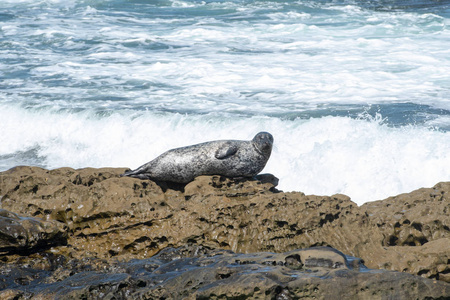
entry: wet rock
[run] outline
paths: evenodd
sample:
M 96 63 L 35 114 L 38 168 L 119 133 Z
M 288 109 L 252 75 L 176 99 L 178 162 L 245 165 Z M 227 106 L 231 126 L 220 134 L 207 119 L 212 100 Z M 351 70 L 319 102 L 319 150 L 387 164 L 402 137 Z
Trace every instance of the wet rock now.
M 68 235 L 67 230 L 65 225 L 56 221 L 44 221 L 37 218 L 27 217 L 21 217 L 16 214 L 0 208 L 0 254 L 9 254 L 31 252 L 36 250 L 48 248 L 55 245 L 62 245 L 66 244 Z
M 190 245 L 178 249 L 167 248 L 151 258 L 111 264 L 107 266 L 92 261 L 91 270 L 75 273 L 59 281 L 50 278 L 54 275 L 32 274 L 25 269 L 1 295 L 22 299 L 29 297 L 51 299 L 98 299 L 226 299 L 230 298 L 249 299 L 296 299 L 303 298 L 332 299 L 436 299 L 450 295 L 450 285 L 445 283 L 398 272 L 392 272 L 366 269 L 360 262 L 353 264 L 348 260 L 354 258 L 346 256 L 334 249 L 324 247 L 296 250 L 283 253 L 266 253 L 238 254 L 224 250 L 214 250 L 200 246 Z M 70 270 L 76 264 L 68 264 L 63 267 Z
M 406 272 L 424 277 L 450 282 L 450 217 L 450 183 L 441 183 L 432 188 L 427 188 L 379 201 L 367 203 L 359 207 L 346 195 L 318 196 L 294 192 L 286 193 L 276 190 L 277 179 L 269 173 L 254 179 L 231 179 L 219 176 L 201 176 L 185 186 L 173 186 L 126 177 L 119 178 L 126 168 L 81 169 L 77 170 L 66 168 L 48 170 L 32 167 L 18 167 L 0 174 L 0 188 L 1 208 L 23 215 L 62 222 L 67 226 L 68 246 L 54 247 L 51 253 L 73 259 L 91 257 L 108 261 L 149 258 L 167 247 L 181 247 L 187 244 L 195 244 L 215 249 L 231 250 L 238 253 L 271 252 L 281 253 L 297 249 L 318 246 L 329 246 L 355 257 L 361 257 L 368 267 Z M 324 258 L 296 261 L 290 257 L 292 269 L 313 265 L 322 266 L 332 266 L 331 261 Z M 15 257 L 6 257 L 7 262 L 15 262 Z

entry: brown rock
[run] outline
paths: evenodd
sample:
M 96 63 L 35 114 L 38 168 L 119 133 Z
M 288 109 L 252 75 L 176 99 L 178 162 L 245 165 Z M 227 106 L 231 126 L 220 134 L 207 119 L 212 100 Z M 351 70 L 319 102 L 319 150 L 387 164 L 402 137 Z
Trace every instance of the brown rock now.
M 371 234 L 372 243 L 380 247 L 375 248 L 370 256 L 366 255 L 365 260 L 368 265 L 373 268 L 382 268 L 407 272 L 431 278 L 436 278 L 450 282 L 446 275 L 450 273 L 450 183 L 438 183 L 432 188 L 423 188 L 407 194 L 403 194 L 380 201 L 370 202 L 361 206 L 360 211 L 369 216 L 370 221 L 367 225 L 367 229 Z
M 56 247 L 53 253 L 75 258 L 92 257 L 123 260 L 148 258 L 167 247 L 178 247 L 191 243 L 245 253 L 267 251 L 280 253 L 296 249 L 317 246 L 330 246 L 350 255 L 362 258 L 368 267 L 401 271 L 449 282 L 450 266 L 450 229 L 450 183 L 441 183 L 432 188 L 419 190 L 380 201 L 372 202 L 359 207 L 345 195 L 321 196 L 307 195 L 297 192 L 284 193 L 276 190 L 276 179 L 268 174 L 258 180 L 233 180 L 217 176 L 202 176 L 185 186 L 172 186 L 118 176 L 126 169 L 87 169 L 77 170 L 66 168 L 51 170 L 29 167 L 19 167 L 0 174 L 0 185 L 1 207 L 15 213 L 63 222 L 69 227 L 68 247 Z

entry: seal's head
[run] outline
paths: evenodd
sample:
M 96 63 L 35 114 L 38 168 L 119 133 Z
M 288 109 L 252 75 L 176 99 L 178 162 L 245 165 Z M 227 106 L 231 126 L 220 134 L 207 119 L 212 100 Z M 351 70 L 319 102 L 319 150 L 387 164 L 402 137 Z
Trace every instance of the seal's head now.
M 266 132 L 258 132 L 260 133 L 256 134 L 252 141 L 253 144 L 257 151 L 261 154 L 268 159 L 270 156 L 272 150 L 273 142 L 273 137 L 270 133 Z

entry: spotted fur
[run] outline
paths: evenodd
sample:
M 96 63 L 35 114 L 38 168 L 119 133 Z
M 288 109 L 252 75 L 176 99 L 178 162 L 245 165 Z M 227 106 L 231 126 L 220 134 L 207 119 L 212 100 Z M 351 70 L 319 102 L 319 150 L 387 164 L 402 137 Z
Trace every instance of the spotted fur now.
M 125 172 L 122 176 L 127 176 L 144 179 L 182 183 L 187 183 L 191 181 L 196 177 L 202 175 L 222 175 L 228 177 L 253 177 L 263 170 L 271 154 L 273 143 L 273 138 L 271 134 L 267 132 L 260 132 L 251 141 L 231 140 L 221 140 L 208 142 L 169 150 L 153 160 L 132 171 Z

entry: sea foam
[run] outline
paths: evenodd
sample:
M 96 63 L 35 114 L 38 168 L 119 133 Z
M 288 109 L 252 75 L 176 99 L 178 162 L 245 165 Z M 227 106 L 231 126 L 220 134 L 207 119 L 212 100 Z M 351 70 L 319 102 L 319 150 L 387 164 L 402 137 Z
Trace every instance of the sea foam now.
M 358 204 L 383 198 L 426 186 L 431 186 L 441 181 L 450 180 L 448 169 L 450 165 L 450 132 L 443 132 L 410 125 L 398 128 L 387 126 L 381 117 L 358 119 L 346 117 L 327 117 L 311 119 L 284 120 L 268 117 L 219 118 L 209 115 L 159 114 L 149 112 L 122 111 L 103 114 L 84 111 L 79 113 L 60 111 L 25 110 L 20 108 L 2 107 L 0 114 L 4 131 L 0 138 L 0 157 L 32 150 L 35 154 L 35 165 L 51 168 L 68 166 L 76 168 L 89 167 L 125 167 L 136 168 L 170 149 L 216 139 L 251 139 L 258 131 L 270 131 L 276 140 L 271 158 L 263 172 L 272 173 L 280 179 L 279 189 L 286 191 L 301 191 L 308 194 L 332 195 L 338 193 L 348 194 Z M 17 160 L 8 162 L 21 165 L 19 154 Z
M 55 168 L 65 166 L 77 168 L 110 166 L 135 168 L 169 149 L 216 139 L 250 139 L 259 131 L 269 131 L 275 136 L 275 148 L 265 170 L 280 178 L 279 189 L 316 194 L 344 193 L 361 203 L 449 180 L 450 117 L 449 87 L 450 51 L 445 42 L 449 40 L 449 5 L 441 2 L 423 6 L 416 1 L 352 1 L 213 1 L 39 0 L 1 1 L 0 31 L 3 35 L 0 43 L 0 169 L 5 170 L 16 165 L 24 164 Z

